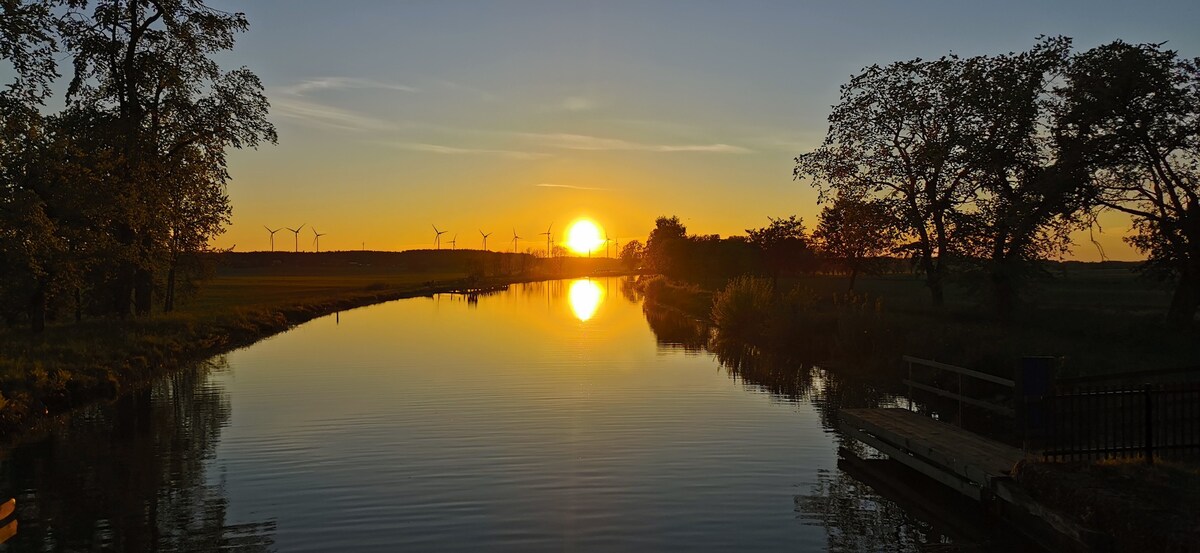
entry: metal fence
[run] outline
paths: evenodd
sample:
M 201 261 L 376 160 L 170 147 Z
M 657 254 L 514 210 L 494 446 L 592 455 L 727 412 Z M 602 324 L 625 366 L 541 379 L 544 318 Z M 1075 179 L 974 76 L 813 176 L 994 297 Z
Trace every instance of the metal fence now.
M 1042 401 L 1028 406 L 1027 422 L 1042 442 L 1045 458 L 1061 461 L 1124 458 L 1140 458 L 1152 464 L 1155 459 L 1190 460 L 1200 459 L 1200 383 L 1132 386 L 1082 386 L 1056 390 Z

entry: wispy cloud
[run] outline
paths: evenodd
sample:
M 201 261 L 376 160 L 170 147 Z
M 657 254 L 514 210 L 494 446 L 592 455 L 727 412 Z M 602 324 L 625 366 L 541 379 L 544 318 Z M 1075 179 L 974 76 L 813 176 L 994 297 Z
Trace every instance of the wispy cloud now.
M 477 98 L 485 102 L 494 102 L 498 100 L 498 96 L 486 90 L 473 86 L 457 82 L 444 79 L 433 79 L 434 83 L 446 89 L 459 93 L 463 93 Z
M 272 113 L 318 127 L 349 131 L 380 131 L 395 130 L 396 124 L 316 101 L 309 97 L 309 93 L 317 91 L 347 90 L 354 89 L 375 89 L 411 93 L 418 92 L 415 88 L 403 85 L 383 82 L 370 79 L 347 77 L 321 77 L 301 81 L 291 85 L 271 88 L 270 93 L 272 100 Z
M 612 190 L 608 188 L 580 186 L 562 184 L 546 183 L 534 184 L 535 187 L 550 188 L 572 189 L 576 190 L 605 191 Z
M 286 94 L 302 96 L 311 91 L 326 90 L 371 89 L 387 90 L 411 93 L 418 92 L 416 88 L 399 84 L 387 83 L 371 79 L 348 77 L 321 77 L 302 81 L 293 85 L 282 87 L 278 90 Z
M 695 152 L 718 153 L 750 153 L 748 149 L 738 146 L 721 143 L 707 144 L 660 144 L 637 142 L 619 139 L 567 133 L 515 133 L 520 137 L 537 143 L 542 146 L 561 149 L 588 151 L 634 151 L 657 152 Z
M 354 131 L 381 131 L 392 130 L 396 127 L 391 123 L 346 110 L 293 97 L 286 97 L 272 99 L 272 114 L 294 119 L 317 126 L 341 130 Z
M 551 154 L 544 153 L 512 150 L 477 148 L 466 148 L 424 143 L 389 143 L 394 147 L 405 150 L 443 155 L 493 155 L 517 159 L 537 159 L 547 157 Z
M 589 111 L 598 108 L 598 103 L 588 98 L 579 96 L 572 96 L 564 99 L 561 103 L 559 107 L 563 110 L 575 112 Z

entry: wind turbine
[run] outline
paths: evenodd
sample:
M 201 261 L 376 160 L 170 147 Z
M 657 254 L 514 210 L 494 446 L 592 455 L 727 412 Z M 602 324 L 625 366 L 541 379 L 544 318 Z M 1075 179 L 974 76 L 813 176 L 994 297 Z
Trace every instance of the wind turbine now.
M 447 241 L 451 244 L 452 248 L 452 249 L 456 249 L 456 242 L 457 234 L 455 234 L 453 238 L 449 241 Z
M 435 243 L 436 249 L 440 249 L 440 236 L 448 231 L 440 231 L 435 225 L 431 225 L 435 231 Z
M 313 228 L 309 228 L 313 231 L 314 237 L 315 251 L 319 253 L 319 238 L 327 234 L 328 233 L 319 233 Z
M 479 230 L 483 240 L 483 248 L 486 252 L 487 251 L 487 247 L 486 243 L 487 239 L 492 233 L 483 233 L 483 231 Z
M 295 252 L 299 253 L 298 252 L 298 234 L 302 228 L 304 228 L 305 224 L 303 224 L 298 227 L 294 229 L 289 227 L 284 227 L 286 228 L 294 233 L 295 248 Z
M 280 230 L 282 230 L 282 228 L 277 229 L 273 230 L 268 227 L 264 225 L 264 228 L 270 233 L 270 237 L 271 251 L 272 253 L 274 250 L 274 234 Z
M 605 230 L 605 238 L 606 254 L 606 258 L 610 257 L 609 250 L 609 244 L 613 242 L 613 241 L 609 236 L 607 230 Z
M 547 231 L 543 233 L 539 233 L 539 235 L 545 235 L 547 238 L 547 258 L 552 257 L 551 247 L 552 235 L 551 230 L 553 226 L 552 222 Z
M 512 238 L 513 246 L 514 250 L 513 251 L 515 255 L 517 252 L 517 248 L 518 240 L 522 237 L 519 237 L 515 231 L 515 227 L 513 230 L 513 240 Z

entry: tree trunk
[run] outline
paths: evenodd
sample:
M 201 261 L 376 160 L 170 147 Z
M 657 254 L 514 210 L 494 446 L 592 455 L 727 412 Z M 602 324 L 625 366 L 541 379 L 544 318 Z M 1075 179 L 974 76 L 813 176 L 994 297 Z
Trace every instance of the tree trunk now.
M 145 268 L 137 268 L 134 280 L 134 303 L 135 311 L 138 316 L 147 316 L 151 313 L 154 280 L 152 270 Z
M 1175 326 L 1187 326 L 1193 323 L 1197 310 L 1200 306 L 1200 269 L 1190 268 L 1182 273 L 1173 295 L 1168 313 L 1168 321 Z
M 124 320 L 129 315 L 131 303 L 132 291 L 132 269 L 123 264 L 112 284 L 112 310 L 120 319 Z
M 173 261 L 168 271 L 164 296 L 164 312 L 171 312 L 174 308 L 175 292 L 176 270 L 176 265 Z
M 944 291 L 943 287 L 940 263 L 934 263 L 931 254 L 927 253 L 923 255 L 921 263 L 926 276 L 926 286 L 929 288 L 933 305 L 938 308 L 942 307 L 944 303 Z
M 858 266 L 852 266 L 850 270 L 848 290 L 849 292 L 853 292 L 855 289 L 856 280 L 859 272 Z
M 46 316 L 46 297 L 45 290 L 46 286 L 44 282 L 39 281 L 29 301 L 28 312 L 31 324 L 31 328 L 34 333 L 40 333 L 45 330 Z
M 1010 320 L 1014 309 L 1015 299 L 1015 292 L 1011 276 L 1004 265 L 997 263 L 993 268 L 991 277 L 994 306 L 997 315 L 1001 320 L 1006 321 Z

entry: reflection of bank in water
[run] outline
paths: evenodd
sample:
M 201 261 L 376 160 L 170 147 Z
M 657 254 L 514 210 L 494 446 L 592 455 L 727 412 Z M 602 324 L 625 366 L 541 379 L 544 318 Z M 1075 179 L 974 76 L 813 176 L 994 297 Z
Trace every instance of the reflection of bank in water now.
M 226 357 L 219 356 L 193 366 L 183 368 L 153 382 L 71 415 L 44 437 L 15 445 L 0 472 L 4 489 L 21 490 L 21 532 L 16 534 L 16 524 L 0 528 L 9 539 L 5 551 L 205 551 L 217 549 L 239 553 L 272 551 L 276 521 L 231 521 L 230 504 L 222 478 L 211 478 L 210 463 L 232 415 L 229 394 L 211 375 L 227 370 Z

